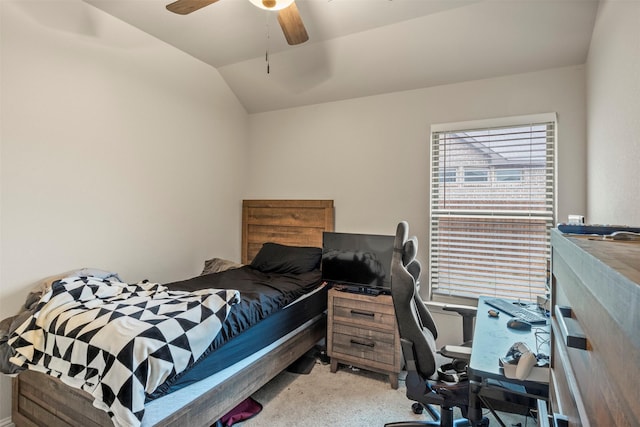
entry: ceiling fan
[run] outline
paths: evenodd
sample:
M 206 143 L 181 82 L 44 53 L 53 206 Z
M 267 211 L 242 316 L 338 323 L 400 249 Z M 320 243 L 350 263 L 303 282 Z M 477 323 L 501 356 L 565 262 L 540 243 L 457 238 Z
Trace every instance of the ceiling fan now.
M 253 4 L 259 8 L 267 10 L 278 11 L 278 20 L 288 44 L 295 45 L 303 43 L 307 41 L 309 37 L 303 23 L 294 0 L 248 0 Z M 166 6 L 169 11 L 179 14 L 184 15 L 188 14 L 218 1 L 219 0 L 178 0 Z

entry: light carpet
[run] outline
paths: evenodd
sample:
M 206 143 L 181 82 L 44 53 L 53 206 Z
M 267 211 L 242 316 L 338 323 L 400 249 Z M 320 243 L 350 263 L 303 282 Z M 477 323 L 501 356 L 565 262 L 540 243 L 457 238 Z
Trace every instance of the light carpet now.
M 412 402 L 405 396 L 406 390 L 402 373 L 398 390 L 393 390 L 390 386 L 387 376 L 342 365 L 336 373 L 330 373 L 330 366 L 318 360 L 309 374 L 297 374 L 284 371 L 252 396 L 263 405 L 263 410 L 253 418 L 235 425 L 243 427 L 292 427 L 339 426 L 360 427 L 383 426 L 387 421 L 430 420 L 429 415 L 414 415 L 411 409 Z M 505 417 L 501 415 L 507 426 L 518 425 L 525 427 L 532 427 L 536 425 L 535 419 L 529 417 L 509 415 Z M 489 413 L 485 415 L 490 419 L 490 426 L 500 426 Z

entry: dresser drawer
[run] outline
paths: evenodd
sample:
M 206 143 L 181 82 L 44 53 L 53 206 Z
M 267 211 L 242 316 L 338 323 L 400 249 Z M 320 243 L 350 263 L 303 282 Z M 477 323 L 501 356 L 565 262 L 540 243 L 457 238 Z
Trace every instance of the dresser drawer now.
M 550 388 L 550 409 L 552 415 L 558 414 L 563 416 L 567 421 L 569 426 L 574 427 L 589 425 L 588 418 L 586 414 L 581 392 L 577 384 L 576 377 L 570 362 L 566 347 L 558 340 L 554 338 L 553 349 L 553 365 L 551 369 Z

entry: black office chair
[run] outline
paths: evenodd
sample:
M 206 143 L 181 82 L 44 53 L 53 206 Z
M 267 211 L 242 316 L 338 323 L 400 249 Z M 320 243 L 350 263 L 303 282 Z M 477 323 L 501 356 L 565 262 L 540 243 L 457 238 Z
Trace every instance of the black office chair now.
M 429 421 L 408 421 L 387 423 L 384 427 L 408 427 L 429 425 L 447 427 L 472 425 L 467 419 L 469 404 L 469 385 L 464 374 L 454 375 L 445 382 L 437 378 L 438 367 L 436 346 L 437 328 L 433 319 L 418 292 L 421 267 L 415 257 L 418 250 L 416 237 L 408 238 L 408 223 L 404 221 L 398 224 L 394 246 L 394 251 L 391 269 L 391 291 L 407 373 L 406 379 L 407 397 L 415 402 L 413 412 L 418 412 L 416 406 L 425 408 L 435 420 Z M 455 347 L 453 352 L 448 352 L 446 347 L 439 352 L 445 356 L 453 356 L 458 362 L 451 365 L 461 371 L 460 365 L 466 365 L 470 356 L 470 351 L 461 351 L 460 347 Z M 453 420 L 453 407 L 459 407 L 464 418 Z M 483 419 L 476 426 L 488 426 L 489 422 L 487 418 L 481 418 L 481 414 L 475 414 L 478 419 Z M 463 315 L 470 316 L 472 308 L 462 308 Z M 440 413 L 431 405 L 440 405 Z M 440 368 L 440 376 L 446 373 Z M 469 335 L 469 325 L 465 335 Z

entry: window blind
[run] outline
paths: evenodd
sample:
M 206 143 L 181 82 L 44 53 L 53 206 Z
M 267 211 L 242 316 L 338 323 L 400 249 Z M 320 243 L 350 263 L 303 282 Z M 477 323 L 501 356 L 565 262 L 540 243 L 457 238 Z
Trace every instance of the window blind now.
M 555 222 L 555 120 L 528 122 L 524 116 L 520 123 L 476 128 L 455 127 L 432 130 L 431 159 L 430 276 L 433 293 L 469 297 L 488 295 L 534 301 L 536 296 L 545 293 L 550 255 L 550 230 Z

